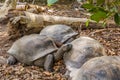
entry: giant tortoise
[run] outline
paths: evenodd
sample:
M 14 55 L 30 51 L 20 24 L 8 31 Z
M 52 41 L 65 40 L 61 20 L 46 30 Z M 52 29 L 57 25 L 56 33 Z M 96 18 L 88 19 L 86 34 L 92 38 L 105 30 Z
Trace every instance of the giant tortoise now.
M 42 31 L 41 29 L 40 35 L 45 35 L 50 37 L 54 39 L 53 40 L 59 45 L 57 46 L 61 46 L 63 44 L 71 41 L 74 40 L 78 33 L 73 30 L 70 26 L 59 24 L 54 25 L 46 26 Z
M 97 57 L 92 59 L 88 61 L 84 64 L 83 65 L 79 70 L 72 74 L 72 80 L 120 80 L 120 56 L 103 56 L 101 57 Z
M 14 43 L 10 49 L 9 48 L 8 52 L 10 55 L 10 56 L 7 61 L 7 63 L 11 65 L 16 63 L 18 61 L 27 65 L 33 65 L 40 66 L 45 68 L 45 70 L 50 71 L 52 70 L 53 62 L 53 61 L 57 61 L 57 60 L 61 59 L 64 52 L 64 51 L 68 50 L 65 48 L 69 48 L 68 49 L 72 46 L 68 44 L 67 43 L 64 48 L 64 44 L 63 46 L 60 46 L 62 47 L 58 49 L 56 45 L 52 39 L 46 36 L 41 35 L 37 34 L 30 34 L 32 35 L 28 35 L 21 38 L 14 42 Z
M 72 71 L 76 71 L 78 69 L 88 60 L 95 57 L 106 55 L 105 52 L 104 47 L 96 40 L 92 38 L 84 36 L 82 36 L 74 40 L 70 43 L 68 44 L 72 46 L 72 48 L 68 51 L 65 53 L 63 59 L 64 57 L 64 62 L 66 66 L 67 70 L 65 75 L 70 76 L 70 74 Z

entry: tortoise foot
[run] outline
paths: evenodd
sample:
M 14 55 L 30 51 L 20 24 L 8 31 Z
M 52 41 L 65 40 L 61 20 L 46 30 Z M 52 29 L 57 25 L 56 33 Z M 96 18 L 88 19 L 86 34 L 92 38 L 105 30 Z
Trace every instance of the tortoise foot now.
M 12 56 L 10 56 L 7 60 L 7 64 L 12 65 L 13 65 L 18 61 Z

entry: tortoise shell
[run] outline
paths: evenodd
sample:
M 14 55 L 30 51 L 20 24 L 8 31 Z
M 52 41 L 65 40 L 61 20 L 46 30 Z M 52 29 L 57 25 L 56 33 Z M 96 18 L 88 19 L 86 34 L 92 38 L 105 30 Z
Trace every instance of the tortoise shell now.
M 120 56 L 103 56 L 101 57 L 97 57 L 90 60 L 85 63 L 76 73 L 73 77 L 72 80 L 120 80 Z
M 44 36 L 37 34 L 30 34 L 32 35 L 25 36 L 21 38 L 14 42 L 12 46 L 8 51 L 9 54 L 13 56 L 19 61 L 26 64 L 30 64 L 34 61 L 40 58 L 42 58 L 48 54 L 49 54 L 53 52 L 57 51 L 57 48 L 52 39 L 47 37 L 48 36 Z
M 79 68 L 88 60 L 95 57 L 106 55 L 105 52 L 104 48 L 98 41 L 94 39 L 89 37 L 82 36 L 72 41 L 70 44 L 72 44 L 72 49 L 65 53 L 64 56 L 64 60 L 66 67 L 68 70 L 69 71 L 74 71 L 74 70 Z
M 47 26 L 42 30 L 41 29 L 40 35 L 46 35 L 54 39 L 54 41 L 58 42 L 63 43 L 67 42 L 70 38 L 75 37 L 78 33 L 73 30 L 70 26 L 58 24 L 57 25 L 53 25 Z

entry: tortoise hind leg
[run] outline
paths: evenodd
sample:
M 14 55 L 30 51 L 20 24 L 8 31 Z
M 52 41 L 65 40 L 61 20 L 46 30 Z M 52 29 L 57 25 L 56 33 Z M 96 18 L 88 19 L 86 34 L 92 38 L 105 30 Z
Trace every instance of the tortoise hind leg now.
M 13 64 L 17 63 L 17 61 L 15 57 L 11 56 L 9 56 L 9 58 L 7 60 L 7 64 L 11 65 L 15 65 Z
M 52 54 L 49 54 L 48 56 L 47 54 L 44 65 L 44 69 L 47 71 L 51 71 L 49 72 L 53 71 L 54 58 Z

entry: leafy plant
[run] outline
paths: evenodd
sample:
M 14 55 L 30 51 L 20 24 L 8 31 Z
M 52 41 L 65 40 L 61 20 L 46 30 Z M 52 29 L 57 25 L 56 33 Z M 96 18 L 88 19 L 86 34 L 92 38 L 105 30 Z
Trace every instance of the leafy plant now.
M 102 23 L 105 23 L 107 19 L 111 18 L 113 15 L 115 23 L 119 25 L 120 25 L 120 0 L 87 0 L 87 2 L 81 6 L 83 7 L 91 13 L 90 19 L 91 19 L 97 22 L 102 21 L 104 22 Z
M 49 6 L 53 4 L 59 0 L 47 0 L 47 5 Z

